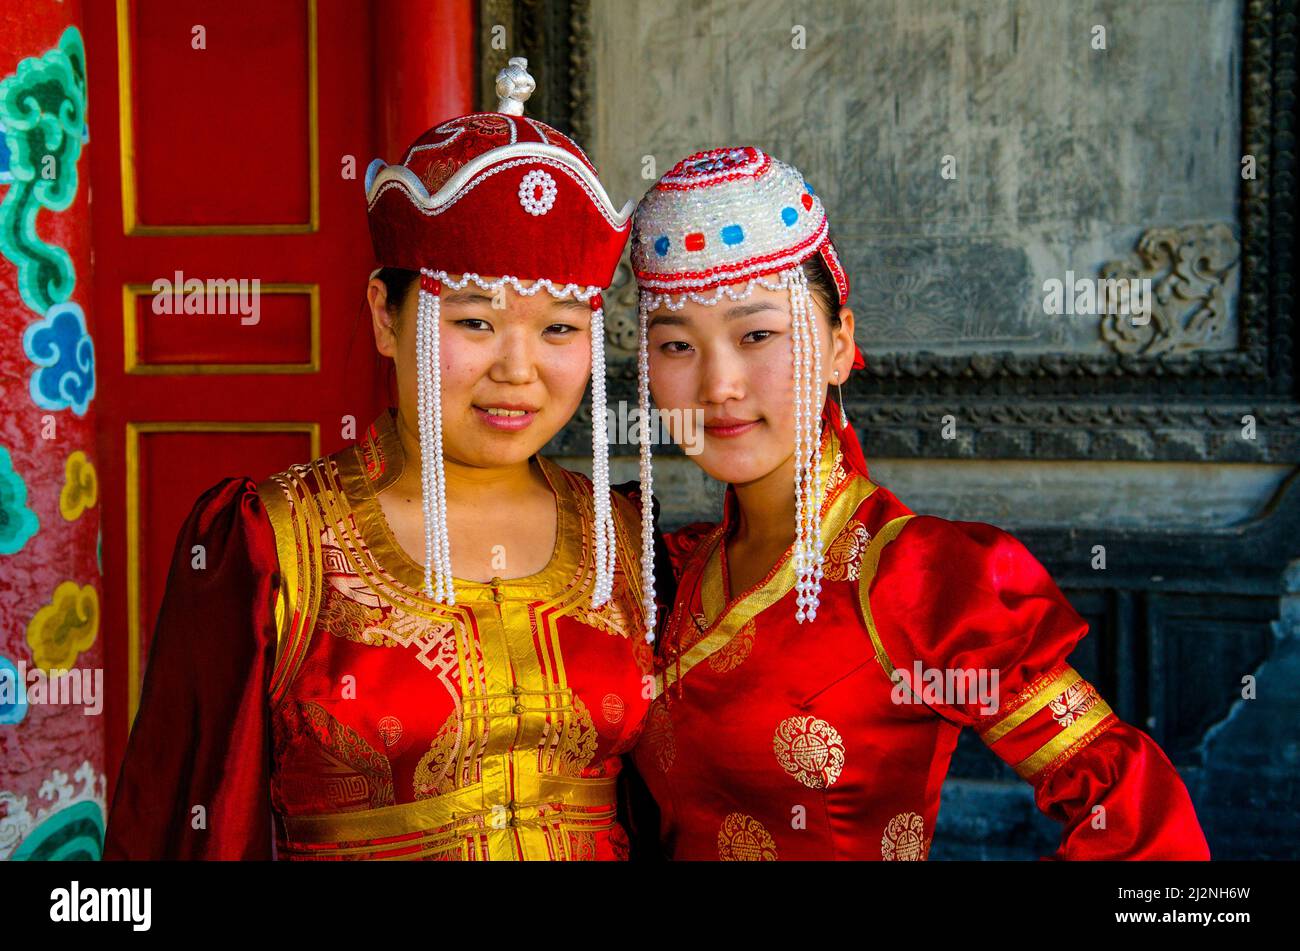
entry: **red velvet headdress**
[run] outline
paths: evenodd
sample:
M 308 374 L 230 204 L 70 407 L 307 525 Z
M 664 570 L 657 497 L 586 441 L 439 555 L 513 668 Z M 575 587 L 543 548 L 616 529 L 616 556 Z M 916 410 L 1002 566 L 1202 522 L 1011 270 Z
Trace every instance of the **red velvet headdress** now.
M 456 604 L 447 523 L 441 410 L 440 295 L 443 285 L 458 289 L 472 282 L 485 290 L 500 291 L 507 283 L 524 296 L 545 290 L 557 299 L 576 298 L 591 305 L 593 546 L 596 565 L 591 602 L 593 610 L 611 599 L 616 559 L 615 534 L 609 486 L 602 289 L 610 284 L 630 230 L 632 201 L 617 211 L 600 183 L 594 165 L 572 140 L 546 124 L 524 116 L 524 102 L 536 87 L 523 58 L 515 57 L 498 76 L 499 112 L 456 117 L 426 132 L 409 147 L 401 164 L 389 165 L 377 158 L 368 167 L 365 180 L 369 224 L 377 262 L 382 266 L 420 271 L 416 325 L 416 347 L 419 437 L 422 463 L 425 536 L 425 593 L 431 600 Z
M 510 60 L 523 78 L 513 86 L 510 66 L 497 83 L 504 111 L 517 106 L 517 112 L 477 113 L 452 119 L 424 133 L 408 149 L 402 164 L 390 165 L 376 158 L 365 173 L 369 223 L 377 264 L 416 270 L 428 266 L 454 274 L 502 275 L 602 287 L 609 286 L 628 237 L 633 202 L 616 209 L 599 181 L 595 166 L 573 141 L 545 123 L 524 116 L 522 102 L 532 90 L 522 57 Z

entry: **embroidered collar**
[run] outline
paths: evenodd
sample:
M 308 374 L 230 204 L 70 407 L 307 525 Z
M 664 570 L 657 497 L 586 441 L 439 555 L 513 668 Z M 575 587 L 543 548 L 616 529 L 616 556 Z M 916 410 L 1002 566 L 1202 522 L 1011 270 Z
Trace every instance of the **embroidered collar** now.
M 793 545 L 777 562 L 763 580 L 726 602 L 720 554 L 728 529 L 738 515 L 738 503 L 729 484 L 723 521 L 697 546 L 684 570 L 677 606 L 670 618 L 663 669 L 657 672 L 657 694 L 684 677 L 691 668 L 723 648 L 736 636 L 740 636 L 760 612 L 781 602 L 794 588 L 795 576 L 791 561 Z M 832 426 L 823 427 L 819 470 L 827 485 L 821 513 L 821 531 L 827 546 L 842 531 L 864 500 L 879 487 L 844 464 L 844 450 Z M 696 626 L 691 610 L 696 597 L 693 587 L 699 587 L 698 599 L 704 614 L 702 628 Z
M 362 540 L 381 569 L 407 587 L 422 605 L 430 603 L 423 593 L 423 566 L 399 545 L 378 500 L 378 494 L 396 482 L 404 468 L 404 452 L 397 427 L 395 407 L 387 407 L 370 425 L 353 451 L 340 454 L 339 478 Z M 592 517 L 590 492 L 583 492 L 576 476 L 539 454 L 533 454 L 557 501 L 557 536 L 551 559 L 543 569 L 528 576 L 481 582 L 455 578 L 459 598 L 463 587 L 466 602 L 492 600 L 499 591 L 505 600 L 545 601 L 562 606 L 589 600 L 590 587 L 594 580 L 594 563 L 584 542 Z

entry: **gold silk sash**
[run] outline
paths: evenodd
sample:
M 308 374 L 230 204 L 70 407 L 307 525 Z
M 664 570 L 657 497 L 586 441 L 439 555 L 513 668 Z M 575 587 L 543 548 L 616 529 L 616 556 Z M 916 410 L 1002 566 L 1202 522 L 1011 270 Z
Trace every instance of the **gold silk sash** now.
M 612 820 L 616 797 L 616 777 L 585 778 L 548 776 L 538 776 L 539 798 L 531 802 L 489 802 L 487 785 L 478 783 L 432 798 L 369 810 L 319 815 L 287 816 L 282 818 L 287 837 L 293 845 L 333 845 L 388 838 L 421 832 L 431 833 L 461 822 L 485 817 L 487 829 L 511 830 L 538 823 L 541 809 L 548 807 L 608 808 Z M 504 816 L 503 821 L 493 822 L 496 815 Z

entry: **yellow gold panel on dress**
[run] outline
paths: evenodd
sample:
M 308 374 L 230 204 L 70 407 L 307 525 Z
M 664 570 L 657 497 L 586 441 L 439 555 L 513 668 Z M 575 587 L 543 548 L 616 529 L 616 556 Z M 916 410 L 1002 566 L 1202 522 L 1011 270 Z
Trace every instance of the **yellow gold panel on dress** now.
M 277 838 L 278 854 L 285 859 L 394 861 L 413 860 L 452 860 L 456 861 L 518 859 L 595 860 L 597 836 L 611 832 L 617 822 L 616 807 L 588 808 L 554 806 L 529 825 L 494 823 L 480 815 L 468 815 L 441 829 L 373 840 L 348 840 L 335 843 L 308 843 Z
M 507 824 L 529 824 L 537 822 L 539 810 L 555 804 L 571 806 L 614 808 L 616 776 L 587 779 L 574 777 L 542 776 L 538 778 L 539 793 L 537 801 L 527 803 L 490 801 L 485 783 L 478 783 L 437 797 L 370 810 L 322 815 L 286 816 L 282 821 L 288 838 L 294 843 L 336 843 L 390 837 L 425 830 L 434 830 L 470 816 L 492 815 L 497 807 L 504 809 Z
M 1023 692 L 1012 701 L 1012 712 L 996 722 L 979 734 L 983 742 L 991 745 L 1032 717 L 1053 700 L 1082 679 L 1075 669 L 1067 665 L 1058 675 L 1047 680 L 1041 684 L 1035 683 L 1030 686 L 1027 697 Z
M 1115 722 L 1111 708 L 1094 691 L 1094 698 L 1085 712 L 1075 718 L 1056 736 L 1015 766 L 1016 773 L 1026 780 L 1032 780 L 1047 768 L 1054 768 L 1089 742 Z

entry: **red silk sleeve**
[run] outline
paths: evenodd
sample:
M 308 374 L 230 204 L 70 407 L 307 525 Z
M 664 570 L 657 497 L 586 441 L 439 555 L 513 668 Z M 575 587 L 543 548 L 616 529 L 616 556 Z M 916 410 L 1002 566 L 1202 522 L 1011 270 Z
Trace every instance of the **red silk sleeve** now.
M 1059 848 L 1048 858 L 1071 860 L 1209 860 L 1209 849 L 1186 788 L 1163 751 L 1145 732 L 1118 720 L 1034 788 L 1039 810 L 1066 825 Z
M 275 590 L 279 580 L 274 533 L 252 480 L 229 477 L 200 496 L 179 534 L 151 647 L 140 703 L 118 779 L 106 831 L 104 859 L 271 859 L 273 834 L 269 779 L 270 754 L 268 708 L 269 685 L 276 652 Z M 204 545 L 205 565 L 193 567 L 195 545 Z
M 931 516 L 904 516 L 883 527 L 864 559 L 876 562 L 869 589 L 869 624 L 894 670 L 896 697 L 914 698 L 957 725 L 974 728 L 989 748 L 1034 787 L 1037 808 L 1066 827 L 1054 859 L 1209 859 L 1208 848 L 1185 786 L 1165 754 L 1147 734 L 1118 719 L 1095 688 L 1065 661 L 1088 628 L 1038 560 L 1013 535 L 986 523 L 951 521 Z M 939 671 L 949 687 L 931 689 L 924 676 L 927 670 Z M 982 673 L 996 700 L 975 687 Z

